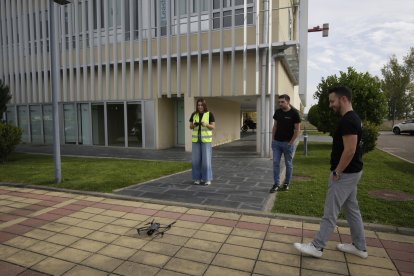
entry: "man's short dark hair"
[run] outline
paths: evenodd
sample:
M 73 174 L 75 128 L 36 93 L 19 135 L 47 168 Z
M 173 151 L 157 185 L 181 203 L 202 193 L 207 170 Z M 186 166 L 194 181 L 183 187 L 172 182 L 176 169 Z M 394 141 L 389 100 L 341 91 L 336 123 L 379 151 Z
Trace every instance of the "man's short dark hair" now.
M 328 94 L 334 93 L 339 96 L 345 96 L 349 101 L 350 103 L 352 100 L 352 93 L 351 89 L 345 86 L 335 86 L 337 87 L 333 87 L 328 90 Z
M 281 96 L 280 94 L 278 98 L 281 99 L 283 99 L 287 101 L 288 102 L 290 102 L 290 97 L 286 94 L 282 94 Z

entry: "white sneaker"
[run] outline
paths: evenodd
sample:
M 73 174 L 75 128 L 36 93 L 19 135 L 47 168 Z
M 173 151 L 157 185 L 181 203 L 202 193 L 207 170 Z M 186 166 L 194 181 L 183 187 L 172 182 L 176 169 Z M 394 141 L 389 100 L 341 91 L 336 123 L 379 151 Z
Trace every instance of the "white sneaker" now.
M 211 181 L 206 181 L 208 182 L 205 182 L 206 187 L 207 186 L 211 185 Z
M 294 243 L 294 246 L 297 250 L 306 255 L 309 255 L 314 257 L 319 258 L 321 257 L 323 253 L 322 251 L 317 249 L 312 243 L 306 243 L 308 244 L 302 243 Z
M 194 183 L 194 185 L 200 185 L 201 181 L 200 183 L 200 180 L 195 180 Z
M 352 244 L 337 244 L 337 249 L 340 251 L 347 253 L 353 254 L 360 257 L 365 259 L 366 257 L 367 259 L 368 255 L 367 251 L 363 251 L 358 249 Z

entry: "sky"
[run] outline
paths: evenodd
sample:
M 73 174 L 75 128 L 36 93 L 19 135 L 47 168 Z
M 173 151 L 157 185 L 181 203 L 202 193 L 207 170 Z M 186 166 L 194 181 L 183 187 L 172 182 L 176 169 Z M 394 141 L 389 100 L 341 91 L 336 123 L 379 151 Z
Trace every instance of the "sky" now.
M 401 63 L 402 58 L 408 54 L 411 47 L 414 47 L 414 0 L 304 0 L 309 1 L 308 14 L 308 29 L 318 25 L 322 27 L 322 23 L 329 23 L 329 37 L 322 37 L 322 32 L 314 32 L 308 33 L 308 65 L 307 88 L 307 105 L 305 112 L 317 102 L 313 97 L 315 91 L 322 78 L 332 75 L 339 75 L 339 71 L 347 71 L 348 66 L 354 67 L 357 72 L 368 72 L 372 75 L 382 78 L 381 70 L 388 62 L 391 56 L 395 55 Z

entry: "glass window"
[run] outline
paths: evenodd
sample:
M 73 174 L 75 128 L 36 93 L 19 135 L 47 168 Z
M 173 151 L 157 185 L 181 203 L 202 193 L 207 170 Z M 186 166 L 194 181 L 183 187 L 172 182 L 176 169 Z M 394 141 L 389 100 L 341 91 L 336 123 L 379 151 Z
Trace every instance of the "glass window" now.
M 220 14 L 219 12 L 217 13 L 213 13 L 213 28 L 220 28 Z
M 82 103 L 84 104 L 78 104 L 78 110 L 77 108 L 78 114 L 78 143 L 81 144 L 91 145 L 92 143 L 89 131 L 90 131 L 91 127 L 91 123 L 89 113 L 89 104 L 88 104 Z
M 174 14 L 176 17 L 177 13 L 177 5 L 179 5 L 179 15 L 183 15 L 187 13 L 187 0 L 175 0 Z
M 43 108 L 43 120 L 44 138 L 44 142 L 47 144 L 53 144 L 53 122 L 52 109 L 52 105 L 44 105 Z
M 15 108 L 11 106 L 10 105 L 7 109 L 6 114 L 6 122 L 12 125 L 16 126 L 15 115 Z
M 213 9 L 220 9 L 220 4 L 221 0 L 213 0 Z
M 112 103 L 107 105 L 107 117 L 108 139 L 108 144 L 111 146 L 125 146 L 124 120 L 124 104 L 112 104 Z
M 93 144 L 96 145 L 105 145 L 105 132 L 104 111 L 104 105 L 102 104 L 96 104 L 92 105 L 92 136 Z
M 193 8 L 192 12 L 195 13 L 199 12 L 200 6 L 200 1 L 201 3 L 201 10 L 200 10 L 201 12 L 206 11 L 208 11 L 208 1 L 212 1 L 210 0 L 193 0 Z
M 235 6 L 244 5 L 244 0 L 235 0 Z M 252 4 L 253 2 L 253 0 L 247 0 L 247 4 Z
M 34 144 L 43 144 L 42 133 L 42 125 L 41 127 L 42 121 L 41 106 L 37 105 L 35 106 L 31 106 L 29 107 L 30 115 L 30 119 L 31 139 L 31 143 Z
M 128 146 L 131 147 L 142 147 L 142 119 L 141 104 L 129 104 L 127 105 L 128 135 Z
M 28 127 L 28 115 L 27 106 L 19 106 L 17 107 L 18 113 L 18 127 L 21 128 L 22 132 L 22 142 L 28 143 L 29 142 Z
M 224 11 L 223 14 L 223 27 L 231 27 L 232 25 L 232 11 Z
M 235 12 L 235 25 L 237 26 L 244 25 L 244 9 L 236 9 Z M 249 7 L 251 8 L 247 8 L 247 24 L 252 24 L 253 22 L 253 16 L 252 11 L 253 13 L 253 8 Z
M 109 0 L 109 4 L 108 8 L 109 12 L 108 22 L 110 27 L 112 27 L 114 26 L 113 21 L 115 16 L 116 18 L 115 26 L 121 26 L 121 20 L 122 22 L 121 13 L 121 2 L 116 0 Z M 101 21 L 104 22 L 104 21 L 105 20 Z
M 64 111 L 64 131 L 65 143 L 68 144 L 76 144 L 76 117 L 75 108 L 74 104 L 65 104 L 63 105 Z
M 232 0 L 223 0 L 223 8 L 231 7 L 232 5 Z

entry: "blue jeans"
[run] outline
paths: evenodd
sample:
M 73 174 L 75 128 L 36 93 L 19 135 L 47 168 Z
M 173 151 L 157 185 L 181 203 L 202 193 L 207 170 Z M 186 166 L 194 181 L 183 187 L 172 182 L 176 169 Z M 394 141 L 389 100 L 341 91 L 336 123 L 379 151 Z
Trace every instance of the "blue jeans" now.
M 211 143 L 201 143 L 199 138 L 199 142 L 192 142 L 192 179 L 195 180 L 211 181 L 213 179 L 212 172 L 211 158 L 212 156 L 212 147 Z
M 285 185 L 289 185 L 292 175 L 293 167 L 292 158 L 293 160 L 294 145 L 289 145 L 288 142 L 284 142 L 275 140 L 272 141 L 273 159 L 274 184 L 279 186 L 280 182 L 280 162 L 282 154 L 284 155 L 285 164 L 286 170 L 286 174 L 284 182 Z

